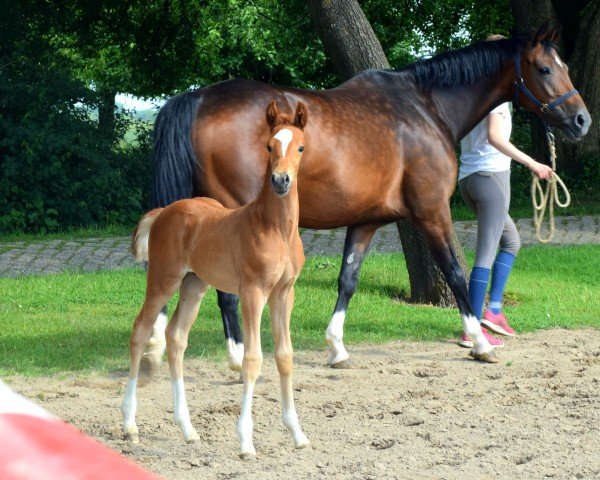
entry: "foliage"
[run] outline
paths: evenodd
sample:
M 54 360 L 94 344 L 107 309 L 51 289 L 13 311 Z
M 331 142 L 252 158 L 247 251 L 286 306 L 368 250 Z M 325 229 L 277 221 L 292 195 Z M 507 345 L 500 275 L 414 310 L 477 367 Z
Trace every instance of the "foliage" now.
M 6 300 L 0 303 L 0 375 L 40 375 L 63 371 L 77 371 L 125 369 L 128 364 L 128 341 L 134 317 L 141 305 L 144 293 L 144 272 L 139 268 L 114 272 L 80 273 L 25 277 L 13 279 L 0 278 L 0 287 Z M 551 328 L 600 327 L 600 298 L 597 293 L 600 286 L 600 247 L 596 245 L 573 247 L 538 246 L 526 248 L 521 251 L 508 287 L 509 305 L 506 312 L 520 332 Z M 366 258 L 359 287 L 348 312 L 344 338 L 351 353 L 354 345 L 364 342 L 384 342 L 399 339 L 431 341 L 457 337 L 462 327 L 457 310 L 407 304 L 404 300 L 409 286 L 405 263 L 401 254 L 388 255 L 370 255 Z M 341 259 L 337 257 L 310 257 L 299 280 L 291 326 L 295 349 L 324 349 L 324 333 L 336 295 L 335 287 Z M 225 360 L 222 329 L 214 291 L 210 290 L 202 305 L 198 319 L 191 331 L 187 356 Z M 267 352 L 273 349 L 268 318 L 265 311 L 262 324 L 263 346 Z M 456 358 L 463 358 L 466 352 L 457 348 Z M 466 252 L 471 263 L 473 252 Z M 327 357 L 323 351 L 323 364 Z

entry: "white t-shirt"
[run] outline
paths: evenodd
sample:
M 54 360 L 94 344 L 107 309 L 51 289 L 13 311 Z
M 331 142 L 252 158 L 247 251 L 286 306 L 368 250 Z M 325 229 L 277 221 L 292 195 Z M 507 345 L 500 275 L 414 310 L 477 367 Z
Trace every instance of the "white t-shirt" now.
M 488 141 L 488 137 L 489 115 L 498 115 L 502 118 L 501 127 L 501 134 L 506 140 L 510 139 L 512 124 L 511 115 L 508 103 L 504 103 L 493 109 L 476 127 L 461 140 L 461 149 L 459 173 L 458 179 L 460 180 L 478 171 L 493 172 L 499 172 L 509 170 L 511 159 L 507 156 L 495 149 Z

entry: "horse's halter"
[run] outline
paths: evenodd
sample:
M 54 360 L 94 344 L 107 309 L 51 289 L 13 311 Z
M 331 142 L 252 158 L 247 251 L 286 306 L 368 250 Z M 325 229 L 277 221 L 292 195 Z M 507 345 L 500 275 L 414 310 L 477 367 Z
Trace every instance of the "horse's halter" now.
M 515 56 L 515 73 L 516 77 L 515 82 L 515 102 L 518 106 L 519 93 L 521 92 L 530 99 L 537 108 L 544 114 L 548 113 L 569 98 L 580 93 L 575 89 L 574 89 L 564 94 L 549 104 L 540 102 L 526 86 L 522 77 L 521 69 L 520 52 L 517 52 Z

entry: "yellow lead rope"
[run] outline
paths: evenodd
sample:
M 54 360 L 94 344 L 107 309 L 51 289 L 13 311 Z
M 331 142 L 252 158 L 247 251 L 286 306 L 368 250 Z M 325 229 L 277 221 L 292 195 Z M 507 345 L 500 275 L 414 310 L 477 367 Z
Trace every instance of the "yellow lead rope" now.
M 554 171 L 547 181 L 545 193 L 541 185 L 540 179 L 535 175 L 533 175 L 531 186 L 531 194 L 533 207 L 535 231 L 537 239 L 543 243 L 548 243 L 553 239 L 555 231 L 554 212 L 554 203 L 561 208 L 567 207 L 571 201 L 571 196 L 566 186 L 560 177 Z M 552 170 L 556 170 L 556 152 L 554 139 L 554 135 L 548 131 L 547 136 L 549 146 Z M 542 225 L 546 212 L 547 208 L 549 219 L 549 232 L 547 237 L 543 238 L 541 234 Z M 562 188 L 565 198 L 564 202 L 560 201 L 558 190 L 558 184 Z

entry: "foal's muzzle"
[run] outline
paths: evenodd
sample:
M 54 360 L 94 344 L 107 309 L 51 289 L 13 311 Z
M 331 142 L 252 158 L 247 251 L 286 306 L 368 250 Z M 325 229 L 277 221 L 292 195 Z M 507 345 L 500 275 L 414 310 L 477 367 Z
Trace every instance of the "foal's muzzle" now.
M 277 195 L 282 196 L 286 195 L 289 191 L 291 183 L 291 177 L 286 173 L 273 173 L 271 177 L 271 184 L 274 190 Z

